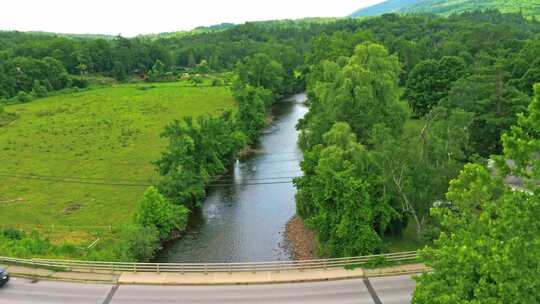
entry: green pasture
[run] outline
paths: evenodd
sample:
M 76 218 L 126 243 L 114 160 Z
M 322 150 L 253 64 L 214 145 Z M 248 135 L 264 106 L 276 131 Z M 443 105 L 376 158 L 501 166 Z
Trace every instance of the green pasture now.
M 157 159 L 167 143 L 159 136 L 167 122 L 189 115 L 196 116 L 206 113 L 215 114 L 234 107 L 234 100 L 227 87 L 188 87 L 178 82 L 151 84 L 146 83 L 119 85 L 41 99 L 25 104 L 7 106 L 5 110 L 18 116 L 16 120 L 0 128 L 0 227 L 19 227 L 28 230 L 36 229 L 45 232 L 55 240 L 87 241 L 104 232 L 108 233 L 131 218 L 135 204 L 146 188 L 145 184 L 152 183 L 157 176 L 151 162 Z

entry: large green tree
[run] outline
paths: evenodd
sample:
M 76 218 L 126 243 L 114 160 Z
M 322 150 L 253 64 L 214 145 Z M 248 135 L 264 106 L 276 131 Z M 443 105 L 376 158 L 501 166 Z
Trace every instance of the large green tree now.
M 461 110 L 452 111 L 439 107 L 432 110 L 425 118 L 423 124 L 418 127 L 410 127 L 399 137 L 391 136 L 389 130 L 383 126 L 378 126 L 373 130 L 371 140 L 373 148 L 370 152 L 371 157 L 376 165 L 378 177 L 383 181 L 385 192 L 395 203 L 395 207 L 404 217 L 412 219 L 415 225 L 418 239 L 422 238 L 425 229 L 430 223 L 430 208 L 438 202 L 444 201 L 445 195 L 450 181 L 457 176 L 465 163 L 472 115 Z
M 237 72 L 241 81 L 254 87 L 261 87 L 270 90 L 279 97 L 283 90 L 284 86 L 285 71 L 280 63 L 274 60 L 269 56 L 263 53 L 258 53 L 238 63 L 237 68 Z
M 324 135 L 324 143 L 315 147 L 312 152 L 307 152 L 306 159 L 302 164 L 302 169 L 307 173 L 305 177 L 296 179 L 295 183 L 299 190 L 296 197 L 298 213 L 304 218 L 308 226 L 316 232 L 322 254 L 333 256 L 347 256 L 362 255 L 376 252 L 381 249 L 382 243 L 379 231 L 384 231 L 387 225 L 395 214 L 385 197 L 376 195 L 370 176 L 370 161 L 366 149 L 358 143 L 355 135 L 347 123 L 336 123 L 329 132 Z
M 155 226 L 158 231 L 160 239 L 163 240 L 169 240 L 174 233 L 182 232 L 186 228 L 189 211 L 187 208 L 182 205 L 177 205 L 170 202 L 153 187 L 150 187 L 144 194 L 142 199 L 138 203 L 135 219 L 136 224 L 145 227 Z
M 182 121 L 176 120 L 166 126 L 161 136 L 168 139 L 169 145 L 155 164 L 160 177 L 158 185 L 159 192 L 163 194 L 174 203 L 184 205 L 190 209 L 196 208 L 205 195 L 205 186 L 214 180 L 216 176 L 226 170 L 226 166 L 232 162 L 236 153 L 245 145 L 246 141 L 245 135 L 239 130 L 233 116 L 230 112 L 226 112 L 217 117 L 206 115 L 200 116 L 194 121 L 192 117 L 185 117 Z
M 527 189 L 516 191 L 505 184 L 501 176 L 494 176 L 485 168 L 476 164 L 467 165 L 458 178 L 452 182 L 447 196 L 449 207 L 433 208 L 433 214 L 441 220 L 443 231 L 434 248 L 427 248 L 422 253 L 427 265 L 434 270 L 417 278 L 418 283 L 413 298 L 413 303 L 538 303 L 540 299 L 540 235 L 540 188 L 537 183 L 540 178 L 540 161 L 538 154 L 540 147 L 540 86 L 536 86 L 536 97 L 529 107 L 529 114 L 520 116 L 516 126 L 503 138 L 504 154 L 498 161 L 499 173 L 513 173 L 525 179 Z M 508 159 L 512 159 L 514 164 L 511 168 L 506 165 Z
M 404 96 L 409 102 L 416 115 L 421 116 L 425 115 L 433 108 L 444 98 L 448 95 L 452 83 L 457 80 L 465 74 L 466 68 L 465 62 L 462 58 L 453 56 L 448 56 L 438 60 L 431 59 L 423 61 L 414 67 L 409 75 Z
M 233 92 L 238 106 L 237 121 L 241 130 L 247 135 L 249 139 L 254 140 L 262 129 L 266 126 L 267 122 L 266 112 L 268 107 L 270 106 L 274 99 L 270 90 L 259 87 L 254 87 L 248 84 L 245 85 L 241 84 L 237 84 Z
M 454 83 L 447 99 L 442 103 L 449 108 L 459 108 L 471 113 L 475 114 L 471 134 L 471 144 L 474 152 L 482 156 L 487 157 L 492 154 L 496 154 L 501 152 L 500 138 L 504 132 L 509 130 L 512 125 L 515 124 L 518 113 L 525 111 L 530 100 L 528 96 L 509 84 L 508 80 L 509 74 L 505 71 L 502 62 L 496 62 L 486 65 L 478 64 L 473 74 Z
M 305 149 L 323 142 L 322 137 L 332 126 L 334 122 L 345 122 L 349 124 L 361 143 L 365 143 L 371 129 L 375 124 L 383 123 L 395 133 L 401 132 L 403 124 L 408 116 L 407 106 L 399 101 L 399 90 L 398 86 L 400 71 L 400 67 L 397 57 L 389 54 L 383 46 L 367 42 L 357 46 L 352 57 L 348 58 L 342 57 L 337 62 L 323 61 L 321 71 L 312 82 L 313 99 L 311 99 L 310 112 L 300 126 L 303 130 L 300 142 Z

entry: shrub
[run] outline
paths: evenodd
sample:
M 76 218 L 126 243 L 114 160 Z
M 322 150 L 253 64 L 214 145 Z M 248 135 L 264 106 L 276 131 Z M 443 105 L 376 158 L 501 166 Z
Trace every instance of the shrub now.
M 117 255 L 124 261 L 133 261 L 146 262 L 153 258 L 160 245 L 159 237 L 159 233 L 155 226 L 151 225 L 152 226 L 145 227 L 138 225 L 127 225 L 121 230 L 120 241 L 117 251 Z
M 1 230 L 0 233 L 2 235 L 8 239 L 13 240 L 21 240 L 25 235 L 26 234 L 22 231 L 18 229 L 12 228 L 5 228 Z
M 72 77 L 71 80 L 71 85 L 74 87 L 80 88 L 82 89 L 87 88 L 90 84 L 90 82 L 87 78 L 83 77 Z
M 185 230 L 187 225 L 189 210 L 182 205 L 175 205 L 168 200 L 153 187 L 150 187 L 144 194 L 143 198 L 139 202 L 135 218 L 138 225 L 145 227 L 153 226 L 158 230 L 160 239 L 165 240 L 170 239 L 172 233 L 176 231 L 179 232 Z
M 15 100 L 17 102 L 23 103 L 31 101 L 33 98 L 34 97 L 30 94 L 23 91 L 21 91 L 16 95 Z
M 47 87 L 43 85 L 37 80 L 35 80 L 33 84 L 32 91 L 32 95 L 39 98 L 46 97 L 48 94 Z

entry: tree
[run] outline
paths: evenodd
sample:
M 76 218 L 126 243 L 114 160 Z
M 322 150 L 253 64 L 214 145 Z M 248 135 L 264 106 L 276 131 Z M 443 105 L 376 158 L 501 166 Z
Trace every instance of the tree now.
M 154 225 L 152 225 L 147 227 L 138 225 L 125 225 L 121 231 L 119 244 L 117 248 L 117 256 L 121 257 L 122 261 L 127 261 L 146 262 L 153 258 L 158 249 L 160 244 L 159 239 L 159 233 Z
M 147 227 L 154 226 L 158 230 L 160 239 L 163 240 L 168 240 L 174 232 L 180 232 L 186 229 L 189 211 L 187 208 L 182 205 L 177 205 L 173 204 L 157 191 L 155 187 L 150 187 L 145 192 L 142 199 L 138 203 L 138 208 L 135 217 L 135 222 L 142 227 Z
M 46 97 L 47 95 L 47 88 L 41 84 L 38 80 L 34 80 L 34 83 L 32 87 L 32 94 L 37 97 L 39 98 Z
M 507 82 L 508 75 L 500 61 L 487 66 L 477 66 L 473 74 L 454 83 L 448 97 L 442 104 L 447 107 L 453 109 L 460 108 L 475 115 L 471 131 L 471 145 L 474 152 L 482 156 L 487 157 L 492 154 L 497 154 L 501 152 L 500 137 L 504 132 L 509 130 L 512 125 L 515 124 L 518 113 L 525 111 L 530 98 L 516 89 Z
M 121 62 L 120 61 L 116 61 L 113 66 L 112 75 L 115 79 L 119 81 L 123 81 L 127 78 L 127 74 L 125 65 Z
M 344 122 L 348 123 L 360 142 L 366 144 L 369 133 L 375 124 L 384 123 L 395 134 L 400 133 L 404 123 L 409 115 L 406 105 L 399 101 L 399 84 L 400 66 L 396 56 L 390 56 L 383 46 L 372 43 L 364 43 L 357 46 L 352 57 L 348 58 L 343 57 L 337 62 L 323 61 L 319 74 L 311 76 L 315 79 L 310 80 L 312 95 L 310 107 L 310 112 L 300 124 L 302 130 L 301 139 L 301 145 L 307 149 L 323 142 L 321 137 L 332 128 L 333 122 Z
M 42 59 L 43 64 L 42 71 L 43 78 L 35 77 L 38 79 L 42 79 L 50 84 L 53 90 L 59 90 L 68 87 L 69 83 L 68 78 L 68 74 L 63 64 L 59 61 L 54 58 L 50 57 L 46 57 Z
M 517 124 L 511 128 L 511 131 L 503 135 L 502 139 L 504 155 L 506 159 L 502 158 L 498 159 L 499 167 L 504 169 L 503 173 L 516 175 L 524 178 L 526 182 L 532 183 L 527 186 L 536 187 L 540 178 L 540 159 L 538 153 L 540 150 L 540 83 L 534 86 L 535 96 L 528 107 L 528 114 L 519 114 Z M 505 165 L 507 159 L 513 160 L 516 166 L 510 167 Z
M 244 132 L 250 140 L 254 140 L 262 129 L 266 126 L 266 110 L 273 100 L 272 92 L 261 87 L 257 88 L 250 85 L 245 85 L 237 84 L 233 92 L 238 106 L 237 118 L 240 129 Z
M 201 60 L 201 62 L 196 66 L 196 70 L 200 73 L 201 73 L 205 74 L 209 72 L 209 65 L 207 61 L 205 60 Z
M 248 84 L 254 87 L 261 87 L 270 90 L 279 97 L 282 92 L 284 84 L 285 72 L 281 64 L 271 58 L 267 55 L 262 53 L 258 53 L 248 58 L 238 64 L 236 69 L 239 76 L 240 81 L 246 84 Z
M 540 302 L 540 280 L 540 221 L 540 188 L 537 182 L 540 177 L 538 152 L 540 147 L 540 86 L 536 86 L 536 97 L 529 107 L 528 115 L 521 115 L 517 124 L 508 135 L 503 136 L 504 155 L 498 159 L 497 166 L 500 172 L 512 172 L 532 182 L 526 184 L 528 189 L 524 191 L 516 191 L 505 185 L 501 176 L 494 176 L 485 168 L 476 164 L 467 165 L 458 178 L 452 182 L 447 197 L 451 207 L 433 208 L 433 214 L 441 220 L 443 231 L 434 248 L 426 248 L 422 253 L 424 260 L 433 270 L 417 278 L 418 283 L 413 298 L 413 303 L 535 303 Z M 515 165 L 510 168 L 506 165 L 508 159 L 514 160 Z
M 76 67 L 79 72 L 80 75 L 82 75 L 86 74 L 87 70 L 88 70 L 88 66 L 86 64 L 80 63 L 82 64 L 77 65 L 77 67 Z
M 193 51 L 190 51 L 188 54 L 187 64 L 188 68 L 189 66 L 190 68 L 195 66 L 196 65 L 196 61 L 195 56 Z
M 34 85 L 34 81 L 37 80 L 46 85 L 46 90 L 59 90 L 67 87 L 69 83 L 67 72 L 62 63 L 56 59 L 51 57 L 46 57 L 42 59 L 36 59 L 28 57 L 17 57 L 7 62 L 7 73 L 9 77 L 15 80 L 15 89 L 19 91 L 30 92 Z
M 369 171 L 370 163 L 366 149 L 357 142 L 355 135 L 346 123 L 336 123 L 329 132 L 324 135 L 324 144 L 316 146 L 312 151 L 306 153 L 306 160 L 302 162 L 302 169 L 306 172 L 306 176 L 295 179 L 298 192 L 296 196 L 298 213 L 306 222 L 307 226 L 316 232 L 322 254 L 339 257 L 370 254 L 380 250 L 382 243 L 379 233 L 385 229 L 395 213 L 384 196 L 378 196 L 374 190 Z
M 424 50 L 421 49 L 417 43 L 410 41 L 400 37 L 392 39 L 388 42 L 388 46 L 391 53 L 397 53 L 399 59 L 402 64 L 402 73 L 400 77 L 400 85 L 406 84 L 407 78 L 413 68 L 420 62 L 423 57 Z
M 473 115 L 462 110 L 451 111 L 445 108 L 437 107 L 426 116 L 422 125 L 417 128 L 408 128 L 400 137 L 393 137 L 388 129 L 383 126 L 375 126 L 370 139 L 373 148 L 370 152 L 372 161 L 374 161 L 377 175 L 382 180 L 386 194 L 397 204 L 393 207 L 400 211 L 403 217 L 411 217 L 416 227 L 417 239 L 421 239 L 424 235 L 425 228 L 430 224 L 430 208 L 438 202 L 444 201 L 449 182 L 458 175 L 467 158 L 469 133 Z
M 0 98 L 9 98 L 15 95 L 16 91 L 16 82 L 14 78 L 7 74 L 2 65 L 0 63 Z
M 374 42 L 376 40 L 372 32 L 368 30 L 362 30 L 352 33 L 340 30 L 333 33 L 330 36 L 324 33 L 314 38 L 311 44 L 311 50 L 307 55 L 306 60 L 308 64 L 317 65 L 324 61 L 336 61 L 341 57 L 351 57 L 357 45 L 367 42 Z
M 529 94 L 533 94 L 533 85 L 536 83 L 540 82 L 540 59 L 536 59 L 533 63 L 529 68 L 524 74 L 520 80 L 519 82 L 522 90 L 523 91 Z
M 418 116 L 422 116 L 426 114 L 444 98 L 448 95 L 452 83 L 460 78 L 465 74 L 466 68 L 465 62 L 459 57 L 444 57 L 438 61 L 430 59 L 420 63 L 413 68 L 408 78 L 404 97 L 408 99 L 411 106 L 414 111 Z
M 430 59 L 431 60 L 425 60 L 414 67 L 409 76 L 407 82 L 404 97 L 408 99 L 410 104 L 414 111 L 418 116 L 422 116 L 428 112 L 429 112 L 430 108 L 437 104 L 443 95 L 439 88 L 439 81 L 436 76 L 439 69 L 438 61 Z
M 195 124 L 193 117 L 186 117 L 181 121 L 176 120 L 167 125 L 161 136 L 169 140 L 169 144 L 167 148 L 155 163 L 156 169 L 160 175 L 158 186 L 159 192 L 164 194 L 167 198 L 176 204 L 183 205 L 190 209 L 197 207 L 205 196 L 205 186 L 214 180 L 217 175 L 225 171 L 227 166 L 232 162 L 237 152 L 244 146 L 247 141 L 243 133 L 237 130 L 237 126 L 230 112 L 224 112 L 220 117 L 214 117 L 207 115 L 199 116 Z
M 148 76 L 148 81 L 158 81 L 162 80 L 165 75 L 166 71 L 166 68 L 164 64 L 158 59 L 159 60 L 156 60 L 151 70 L 149 71 Z

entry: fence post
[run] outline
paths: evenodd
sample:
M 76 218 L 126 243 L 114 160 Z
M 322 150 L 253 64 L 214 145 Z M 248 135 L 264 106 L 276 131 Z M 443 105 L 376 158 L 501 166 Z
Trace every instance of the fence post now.
M 136 273 L 137 271 L 137 264 L 135 263 L 133 263 L 133 273 Z
M 204 274 L 207 275 L 208 273 L 207 268 L 207 264 L 204 264 Z
M 160 264 L 159 263 L 155 265 L 157 265 L 157 273 L 160 274 Z

